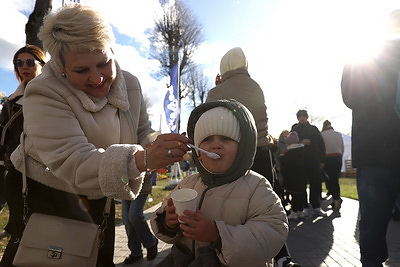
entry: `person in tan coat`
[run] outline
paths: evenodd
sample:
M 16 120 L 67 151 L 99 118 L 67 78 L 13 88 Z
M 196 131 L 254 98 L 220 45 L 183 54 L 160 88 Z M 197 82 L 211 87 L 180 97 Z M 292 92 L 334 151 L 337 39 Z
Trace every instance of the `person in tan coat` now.
M 199 172 L 182 180 L 174 190 L 189 188 L 196 190 L 198 194 L 197 201 L 197 212 L 186 211 L 178 218 L 184 223 L 180 224 L 171 198 L 167 198 L 151 218 L 151 223 L 153 231 L 157 237 L 165 242 L 174 244 L 171 253 L 157 266 L 206 266 L 272 266 L 272 258 L 278 253 L 285 241 L 288 233 L 288 225 L 286 215 L 279 198 L 273 190 L 270 184 L 264 177 L 250 169 L 255 155 L 257 134 L 253 117 L 246 107 L 234 100 L 220 100 L 206 103 L 195 108 L 191 113 L 188 124 L 188 136 L 201 148 L 218 154 L 221 158 L 213 159 L 201 152 L 193 151 L 194 161 Z
M 268 124 L 267 109 L 263 91 L 259 84 L 250 76 L 248 69 L 248 62 L 245 54 L 241 47 L 234 47 L 225 53 L 220 62 L 220 75 L 216 79 L 216 86 L 209 91 L 207 97 L 206 102 L 224 99 L 235 99 L 244 105 L 251 113 L 254 118 L 257 131 L 257 145 L 256 154 L 251 169 L 265 177 L 270 182 L 272 186 L 277 192 L 281 191 L 280 184 L 275 181 L 275 176 L 273 171 L 274 165 L 272 154 L 276 151 L 273 151 L 274 143 L 273 139 L 268 133 Z M 288 249 L 285 244 L 276 257 L 279 267 L 288 266 L 299 266 L 295 263 L 293 263 Z
M 90 7 L 78 4 L 72 4 L 46 16 L 39 35 L 45 48 L 52 57 L 42 70 L 42 74 L 28 84 L 25 91 L 23 112 L 24 118 L 24 133 L 21 145 L 11 154 L 11 159 L 16 169 L 22 172 L 25 168 L 28 179 L 28 205 L 30 213 L 36 212 L 102 224 L 104 219 L 103 212 L 107 198 L 135 199 L 140 192 L 145 173 L 180 160 L 187 151 L 189 139 L 179 134 L 169 134 L 159 135 L 153 144 L 147 149 L 142 149 L 146 144 L 147 136 L 154 131 L 151 127 L 140 84 L 135 76 L 121 69 L 113 53 L 114 39 L 111 26 L 105 22 L 99 13 Z M 97 266 L 115 266 L 113 262 L 115 221 L 114 205 L 107 220 L 107 227 L 104 234 L 104 246 L 99 249 Z

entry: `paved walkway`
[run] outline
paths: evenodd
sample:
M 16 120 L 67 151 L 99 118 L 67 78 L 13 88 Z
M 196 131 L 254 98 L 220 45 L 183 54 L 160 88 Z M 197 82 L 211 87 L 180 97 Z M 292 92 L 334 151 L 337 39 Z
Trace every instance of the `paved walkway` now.
M 308 218 L 302 221 L 291 221 L 289 234 L 287 244 L 294 260 L 304 267 L 324 266 L 333 267 L 342 266 L 346 267 L 351 266 L 361 266 L 359 259 L 360 255 L 358 241 L 358 201 L 344 198 L 341 211 L 341 216 L 336 216 L 328 209 L 328 218 L 316 217 Z M 388 229 L 389 258 L 385 265 L 390 267 L 400 266 L 400 222 L 391 221 Z M 118 267 L 124 266 L 123 261 L 129 254 L 124 226 L 119 224 L 116 228 L 116 236 L 114 261 Z M 144 258 L 139 262 L 129 266 L 154 266 L 169 253 L 171 246 L 160 241 L 158 246 L 159 252 L 156 259 L 150 262 Z M 146 211 L 147 219 L 158 206 Z M 326 210 L 330 202 L 325 200 L 322 204 L 322 208 Z

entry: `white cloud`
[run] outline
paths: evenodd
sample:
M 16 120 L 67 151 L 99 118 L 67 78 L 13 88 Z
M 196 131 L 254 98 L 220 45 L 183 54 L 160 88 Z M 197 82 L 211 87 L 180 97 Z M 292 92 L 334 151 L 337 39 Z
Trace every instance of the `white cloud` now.
M 110 1 L 88 0 L 81 0 L 82 3 L 94 6 L 104 15 L 105 19 L 118 29 L 119 34 L 120 33 L 136 39 L 140 43 L 146 47 L 149 47 L 149 41 L 145 34 L 146 29 L 153 26 L 156 15 L 160 8 L 159 0 L 118 0 Z
M 2 25 L 0 28 L 0 67 L 5 69 L 12 70 L 12 58 L 16 50 L 17 50 L 25 44 L 25 25 L 28 19 L 24 13 L 29 14 L 32 7 L 32 1 L 24 0 L 12 0 L 10 1 L 3 1 L 1 5 L 0 12 L 0 25 Z

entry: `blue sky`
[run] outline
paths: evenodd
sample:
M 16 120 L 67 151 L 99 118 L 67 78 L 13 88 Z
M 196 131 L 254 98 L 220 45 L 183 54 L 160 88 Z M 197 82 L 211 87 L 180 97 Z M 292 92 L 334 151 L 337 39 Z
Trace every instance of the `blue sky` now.
M 204 41 L 194 56 L 195 61 L 204 67 L 203 73 L 209 79 L 211 88 L 215 76 L 219 71 L 219 61 L 226 51 L 235 46 L 242 47 L 248 59 L 250 75 L 263 87 L 268 112 L 270 133 L 276 137 L 285 129 L 289 129 L 296 120 L 295 113 L 302 108 L 308 109 L 313 124 L 320 128 L 323 120 L 330 119 L 334 128 L 346 134 L 350 133 L 351 125 L 351 111 L 345 107 L 341 99 L 340 88 L 341 71 L 346 61 L 357 56 L 363 56 L 374 51 L 374 47 L 383 37 L 387 15 L 394 9 L 400 8 L 400 1 L 388 0 L 340 0 L 334 1 L 306 0 L 184 0 L 203 27 Z M 157 131 L 161 123 L 162 132 L 167 132 L 162 106 L 162 101 L 165 94 L 168 77 L 160 81 L 154 80 L 150 74 L 158 69 L 158 62 L 148 59 L 149 42 L 145 33 L 146 29 L 152 26 L 153 21 L 159 11 L 159 0 L 81 0 L 81 4 L 87 4 L 96 7 L 112 25 L 116 36 L 117 44 L 115 48 L 116 57 L 122 67 L 137 76 L 141 83 L 144 93 L 152 103 L 150 110 L 153 126 Z M 24 27 L 34 5 L 34 0 L 9 0 L 4 2 L 0 11 L 0 24 L 8 27 L 0 27 L 0 88 L 7 96 L 14 91 L 18 84 L 12 70 L 12 57 L 16 50 L 23 46 L 25 40 Z M 182 131 L 184 131 L 189 112 L 183 102 L 182 119 Z M 53 0 L 53 11 L 61 6 L 61 0 Z

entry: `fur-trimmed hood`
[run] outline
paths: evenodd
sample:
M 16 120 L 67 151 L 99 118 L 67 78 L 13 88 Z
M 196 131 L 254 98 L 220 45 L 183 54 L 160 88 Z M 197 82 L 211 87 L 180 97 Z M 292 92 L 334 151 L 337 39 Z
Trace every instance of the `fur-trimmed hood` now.
M 224 173 L 218 174 L 213 174 L 206 170 L 198 160 L 197 153 L 193 150 L 192 156 L 193 154 L 194 161 L 204 183 L 209 187 L 213 187 L 229 183 L 236 180 L 245 174 L 251 167 L 253 163 L 256 151 L 257 139 L 257 132 L 253 116 L 247 108 L 239 102 L 230 98 L 229 100 L 220 100 L 206 103 L 199 106 L 192 111 L 188 123 L 188 136 L 192 141 L 194 138 L 194 131 L 196 123 L 202 114 L 208 110 L 217 107 L 225 107 L 232 111 L 236 118 L 238 119 L 239 123 L 241 138 L 240 140 L 236 158 L 229 170 Z

